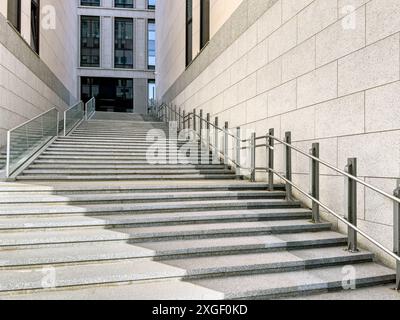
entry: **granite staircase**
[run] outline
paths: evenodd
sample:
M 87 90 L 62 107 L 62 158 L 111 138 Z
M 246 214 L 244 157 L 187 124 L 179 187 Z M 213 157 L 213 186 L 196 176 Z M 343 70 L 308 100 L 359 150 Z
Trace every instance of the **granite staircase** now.
M 168 130 L 164 124 L 146 121 L 124 121 L 97 120 L 82 123 L 69 137 L 60 137 L 17 177 L 17 182 L 0 183 L 0 299 L 250 299 L 296 297 L 343 289 L 344 266 L 354 266 L 356 287 L 367 287 L 393 283 L 396 272 L 375 262 L 373 254 L 363 251 L 352 253 L 345 251 L 347 237 L 333 231 L 330 223 L 312 224 L 310 210 L 305 208 L 297 200 L 286 200 L 283 186 L 277 185 L 276 191 L 268 192 L 266 183 L 251 183 L 236 175 L 229 167 L 219 163 L 210 155 L 211 164 L 197 164 L 197 156 L 188 164 L 147 164 L 146 151 L 151 144 L 145 139 L 150 129 Z M 163 145 L 189 143 L 168 138 Z

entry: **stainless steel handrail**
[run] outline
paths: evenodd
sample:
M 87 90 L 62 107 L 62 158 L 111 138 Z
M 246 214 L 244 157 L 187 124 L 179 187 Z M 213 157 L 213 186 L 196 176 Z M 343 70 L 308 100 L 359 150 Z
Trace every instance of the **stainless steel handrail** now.
M 286 164 L 287 176 L 290 171 L 290 178 L 286 177 L 282 174 L 274 169 L 273 165 L 263 168 L 259 168 L 253 167 L 252 170 L 257 171 L 265 171 L 277 176 L 292 188 L 294 188 L 313 202 L 313 206 L 318 205 L 346 225 L 349 229 L 349 247 L 351 249 L 350 242 L 355 240 L 355 250 L 357 250 L 357 240 L 356 235 L 359 234 L 371 243 L 391 257 L 395 259 L 397 263 L 397 278 L 396 289 L 400 291 L 400 236 L 399 232 L 400 224 L 400 197 L 393 196 L 382 190 L 358 178 L 354 175 L 349 173 L 334 166 L 316 156 L 310 154 L 296 147 L 291 144 L 291 132 L 286 133 L 290 136 L 290 143 L 273 135 L 273 128 L 268 135 L 257 137 L 253 136 L 252 141 L 266 139 L 268 143 L 261 145 L 254 144 L 254 149 L 263 147 L 272 152 L 272 159 L 275 148 L 274 143 L 275 140 L 287 148 L 287 158 L 286 162 L 289 162 L 288 157 L 289 150 L 293 150 L 307 157 L 315 163 L 324 165 L 334 171 L 347 178 L 355 183 L 359 183 L 365 187 L 372 190 L 393 201 L 397 210 L 395 213 L 397 221 L 394 226 L 395 242 L 396 249 L 393 251 L 389 249 L 384 245 L 357 227 L 356 222 L 349 221 L 320 201 L 319 196 L 315 196 L 306 191 L 291 181 L 291 159 L 289 165 L 290 169 L 288 172 L 288 163 Z M 395 191 L 395 195 L 400 196 L 400 187 Z M 351 240 L 351 234 L 353 234 L 353 239 Z M 351 200 L 355 201 L 356 197 Z M 356 192 L 357 189 L 352 189 Z M 356 216 L 354 221 L 357 221 Z M 318 177 L 319 175 L 319 168 L 318 170 Z
M 6 177 L 9 177 L 25 163 L 29 160 L 29 158 L 49 141 L 53 137 L 58 136 L 59 115 L 59 111 L 55 108 L 51 108 L 53 109 L 48 110 L 21 124 L 7 131 L 7 149 L 6 164 L 5 168 L 6 172 Z M 16 131 L 33 123 L 39 119 L 40 119 L 53 112 L 57 112 L 56 113 L 54 128 L 54 136 L 48 136 L 49 138 L 41 143 L 35 146 L 31 151 L 25 150 L 30 152 L 20 153 L 23 157 L 11 168 L 12 164 L 11 163 L 11 157 L 12 149 L 11 151 L 12 138 L 12 134 Z M 42 132 L 43 138 L 45 130 L 43 122 L 42 121 L 42 127 L 38 129 Z M 27 142 L 25 147 L 29 147 Z M 28 140 L 29 138 L 27 135 L 26 137 Z
M 89 120 L 94 116 L 96 111 L 95 106 L 95 101 L 96 101 L 95 97 L 93 97 L 86 103 L 85 107 L 86 111 L 86 120 Z M 91 106 L 91 110 L 89 110 L 89 106 Z
M 380 194 L 395 202 L 400 203 L 400 199 L 397 198 L 377 188 L 372 185 L 367 183 L 360 179 L 340 169 L 335 167 L 327 162 L 320 159 L 309 154 L 290 144 L 289 144 L 282 140 L 276 137 L 269 135 L 267 135 L 263 137 L 258 137 L 262 139 L 271 138 L 292 149 L 315 161 L 316 161 L 325 166 L 340 174 L 349 178 L 361 184 L 370 189 L 375 191 Z
M 382 244 L 376 240 L 354 225 L 349 222 L 331 209 L 325 205 L 320 201 L 312 196 L 307 192 L 303 190 L 295 184 L 286 178 L 274 169 L 266 168 L 257 168 L 257 171 L 271 171 L 280 178 L 287 183 L 289 183 L 292 187 L 296 189 L 311 200 L 319 205 L 349 227 L 361 235 L 389 255 L 395 259 L 400 263 L 400 257 L 387 248 Z
M 64 136 L 67 136 L 77 125 L 79 123 L 85 118 L 85 107 L 83 101 L 80 101 L 68 109 L 64 111 Z M 68 128 L 67 123 L 68 119 L 67 118 L 69 112 L 75 108 L 79 107 L 77 106 L 81 106 L 82 108 L 82 117 L 75 122 L 71 128 Z
M 254 133 L 251 139 L 241 139 L 224 129 L 220 128 L 206 119 L 193 112 L 183 116 L 165 104 L 161 108 L 166 108 L 177 114 L 185 122 L 198 118 L 209 126 L 225 133 L 225 137 L 230 136 L 236 139 L 239 150 L 251 149 L 251 181 L 255 181 L 255 171 L 268 172 L 270 189 L 273 190 L 273 176 L 277 176 L 286 183 L 286 189 L 287 197 L 291 198 L 292 187 L 311 200 L 313 204 L 313 221 L 319 224 L 319 207 L 323 208 L 330 214 L 343 223 L 348 227 L 349 245 L 349 251 L 357 251 L 357 234 L 359 234 L 389 256 L 396 260 L 397 266 L 397 278 L 396 289 L 400 291 L 400 183 L 393 196 L 392 195 L 356 177 L 356 169 L 352 168 L 349 172 L 342 170 L 319 158 L 319 144 L 313 144 L 312 155 L 292 145 L 291 132 L 286 133 L 286 141 L 274 136 L 274 131 L 272 128 L 267 135 L 257 137 Z M 395 250 L 391 251 L 378 241 L 357 226 L 357 209 L 356 204 L 357 183 L 377 193 L 394 202 L 395 206 L 395 228 L 394 232 L 395 244 Z M 348 220 L 321 202 L 319 198 L 319 178 L 320 174 L 319 165 L 323 165 L 348 179 L 349 183 L 348 191 L 350 196 L 348 210 Z M 304 190 L 292 181 L 292 172 L 291 151 L 295 151 L 305 156 L 313 162 L 312 173 L 313 178 L 312 182 L 313 188 L 312 194 Z M 282 174 L 274 169 L 274 157 L 275 145 L 283 145 L 286 149 L 286 177 Z M 256 148 L 264 148 L 269 151 L 268 158 L 268 167 L 262 168 L 256 167 Z M 240 168 L 240 161 L 229 159 L 232 163 Z M 349 159 L 350 166 L 356 166 L 356 159 Z M 241 143 L 250 143 L 250 146 L 241 147 Z M 256 143 L 260 140 L 266 140 L 266 143 Z M 212 146 L 218 149 L 218 153 L 222 153 L 217 146 Z
M 52 112 L 53 110 L 57 110 L 57 108 L 53 108 L 49 110 L 40 114 L 29 120 L 7 131 L 11 133 L 16 130 L 30 123 L 47 114 L 48 113 Z
M 207 125 L 235 139 L 239 144 L 241 141 L 241 139 L 234 135 L 229 132 L 229 131 L 219 127 L 207 120 L 196 114 L 192 112 L 187 114 L 188 115 L 183 115 L 178 112 L 163 102 L 159 107 L 158 111 L 158 115 L 161 120 L 161 117 L 159 116 L 161 109 L 165 108 L 171 111 L 183 120 L 183 124 L 192 121 L 194 116 L 201 121 Z M 216 146 L 208 142 L 209 145 L 215 150 L 217 154 L 222 155 L 224 159 L 229 161 L 233 163 L 236 167 L 244 170 L 245 168 L 240 166 L 242 165 L 237 160 L 230 157 Z M 196 135 L 202 139 L 203 137 L 199 133 L 195 131 Z

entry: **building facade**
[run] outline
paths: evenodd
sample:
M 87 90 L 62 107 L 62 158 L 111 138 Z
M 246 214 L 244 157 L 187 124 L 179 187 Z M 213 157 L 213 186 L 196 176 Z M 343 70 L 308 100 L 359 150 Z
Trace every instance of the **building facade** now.
M 169 103 L 188 112 L 195 109 L 219 118 L 219 124 L 228 121 L 231 129 L 238 127 L 264 135 L 272 127 L 279 138 L 284 138 L 286 132 L 291 131 L 294 145 L 308 152 L 312 143 L 319 141 L 322 159 L 341 169 L 345 167 L 348 157 L 358 157 L 358 173 L 361 178 L 391 194 L 400 175 L 400 2 L 396 0 L 211 0 L 166 0 L 159 3 L 156 17 L 158 26 L 157 57 L 157 95 L 159 102 Z M 360 186 L 358 190 L 358 225 L 389 248 L 393 245 L 393 207 L 391 202 Z M 344 215 L 344 178 L 326 168 L 321 168 L 323 174 L 321 182 L 321 201 L 333 209 Z M 309 163 L 305 157 L 294 154 L 294 182 L 309 191 Z M 278 169 L 284 171 L 283 147 L 276 147 Z M 257 152 L 257 166 L 265 166 L 266 150 Z M 325 218 L 335 223 L 339 229 L 347 229 L 326 213 Z M 256 178 L 263 181 L 267 175 L 259 173 Z M 296 192 L 297 197 L 308 202 L 300 193 Z
M 76 4 L 71 1 L 45 0 L 1 0 L 0 5 L 0 149 L 6 144 L 6 131 L 53 107 L 63 111 L 72 103 L 76 101 L 78 95 L 76 82 L 77 76 L 77 66 L 76 59 L 77 43 L 76 39 L 77 29 L 77 9 Z
M 149 101 L 155 93 L 155 0 L 78 0 L 79 33 L 78 73 L 78 89 L 82 100 L 86 101 L 92 97 L 96 97 L 96 106 L 98 111 L 108 111 L 146 113 L 149 105 Z

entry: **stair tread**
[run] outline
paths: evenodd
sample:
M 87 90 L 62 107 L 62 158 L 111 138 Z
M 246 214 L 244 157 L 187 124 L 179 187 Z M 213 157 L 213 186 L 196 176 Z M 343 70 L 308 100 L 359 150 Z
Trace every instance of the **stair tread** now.
M 281 295 L 296 292 L 316 290 L 326 290 L 334 288 L 342 288 L 343 275 L 343 266 L 337 267 L 321 268 L 312 270 L 270 274 L 260 274 L 248 276 L 241 276 L 199 280 L 192 280 L 193 284 L 202 286 L 218 292 L 223 292 L 225 299 L 236 299 L 244 297 L 251 297 L 255 295 Z M 359 284 L 366 281 L 383 277 L 390 280 L 395 278 L 394 271 L 383 266 L 373 263 L 367 263 L 353 266 L 355 273 L 355 279 Z
M 115 212 L 120 211 L 124 211 L 157 210 L 168 209 L 172 210 L 198 207 L 203 208 L 214 208 L 225 209 L 228 205 L 236 207 L 240 209 L 246 209 L 250 206 L 257 206 L 261 205 L 268 206 L 281 206 L 285 207 L 294 206 L 299 206 L 299 201 L 289 201 L 277 199 L 266 199 L 264 200 L 256 199 L 254 200 L 216 200 L 205 203 L 201 201 L 175 202 L 145 203 L 136 203 L 106 204 L 94 205 L 96 204 L 74 206 L 66 205 L 56 205 L 52 206 L 40 205 L 2 205 L 0 208 L 0 216 L 5 215 L 21 214 L 24 213 L 25 215 L 39 213 L 43 214 L 62 213 L 77 213 L 106 212 L 111 211 Z
M 225 179 L 235 179 L 238 177 L 233 174 L 210 174 L 206 175 L 202 174 L 193 175 L 195 174 L 175 175 L 118 175 L 120 176 L 109 174 L 111 175 L 99 175 L 95 176 L 77 175 L 44 175 L 35 175 L 37 176 L 28 175 L 18 176 L 16 179 L 21 181 L 26 180 L 43 180 L 47 181 L 56 180 L 88 180 L 86 181 L 95 180 L 112 180 L 116 181 L 121 180 L 138 180 L 142 179 L 147 180 L 181 180 L 210 179 L 216 179 L 220 180 Z
M 111 299 L 128 300 L 135 299 L 150 300 L 167 299 L 165 300 L 186 299 L 200 300 L 205 299 L 216 300 L 240 298 L 251 298 L 257 295 L 266 295 L 272 297 L 279 297 L 285 294 L 295 293 L 302 294 L 316 290 L 325 291 L 335 288 L 342 289 L 343 273 L 343 266 L 282 273 L 262 274 L 247 276 L 237 276 L 200 280 L 183 281 L 179 280 L 167 280 L 155 282 L 138 283 L 108 287 L 103 286 L 74 290 L 55 290 L 12 296 L 15 299 L 61 299 L 80 299 L 107 300 Z M 367 263 L 354 266 L 356 284 L 371 283 L 384 283 L 395 277 L 393 271 L 382 266 L 372 263 Z
M 185 240 L 173 240 L 158 242 L 149 242 L 133 244 L 129 244 L 125 242 L 99 243 L 83 243 L 72 246 L 66 245 L 61 245 L 57 247 L 45 248 L 37 248 L 14 250 L 0 250 L 0 267 L 14 266 L 54 264 L 108 260 L 118 259 L 139 258 L 148 258 L 166 256 L 213 252 L 227 252 L 235 250 L 266 249 L 285 249 L 294 248 L 308 244 L 316 245 L 326 243 L 336 243 L 343 244 L 347 237 L 332 231 L 321 231 L 319 232 L 292 234 L 283 234 L 260 236 L 228 237 L 224 238 Z
M 181 199 L 214 198 L 222 197 L 225 198 L 229 197 L 234 198 L 243 196 L 257 198 L 255 197 L 266 198 L 280 196 L 285 197 L 285 191 L 274 191 L 270 192 L 262 191 L 210 191 L 208 192 L 175 192 L 171 193 L 167 192 L 159 193 L 127 193 L 105 194 L 82 194 L 48 195 L 36 195 L 12 196 L 0 194 L 0 204 L 24 203 L 29 202 L 29 203 L 46 202 L 68 202 L 66 203 L 85 201 L 128 200 L 140 200 L 163 199 L 173 199 L 177 198 Z
M 262 209 L 264 210 L 224 211 L 198 212 L 164 213 L 160 214 L 122 215 L 117 214 L 113 215 L 92 216 L 88 217 L 83 215 L 64 217 L 40 217 L 8 218 L 0 217 L 0 229 L 14 229 L 27 228 L 25 229 L 40 228 L 70 227 L 89 226 L 103 226 L 123 224 L 142 224 L 192 221 L 201 222 L 199 221 L 218 220 L 249 219 L 258 219 L 256 218 L 271 219 L 284 218 L 289 217 L 293 219 L 297 217 L 302 218 L 310 217 L 310 210 L 304 209 Z
M 57 276 L 53 285 L 57 287 L 74 286 L 86 284 L 103 284 L 115 282 L 139 281 L 178 277 L 185 277 L 215 274 L 223 272 L 233 272 L 255 270 L 275 270 L 283 267 L 290 268 L 304 268 L 313 265 L 327 265 L 335 263 L 344 263 L 371 260 L 373 255 L 365 252 L 354 254 L 349 253 L 340 248 L 326 248 L 322 249 L 312 249 L 287 252 L 274 252 L 251 254 L 229 255 L 214 257 L 207 257 L 154 261 L 146 259 L 135 259 L 113 262 L 104 262 L 100 264 L 92 264 L 68 266 L 59 266 L 54 269 Z M 43 268 L 30 270 L 27 274 L 26 269 L 18 270 L 3 270 L 0 274 L 1 291 L 39 289 L 43 288 Z
M 126 190 L 131 192 L 134 191 L 142 191 L 146 190 L 151 191 L 166 191 L 175 189 L 191 191 L 192 190 L 227 190 L 231 189 L 240 190 L 267 190 L 268 185 L 264 183 L 250 183 L 243 181 L 236 181 L 220 182 L 216 181 L 211 183 L 206 181 L 200 181 L 183 181 L 178 184 L 174 182 L 164 183 L 166 182 L 161 182 L 141 184 L 137 182 L 119 182 L 116 184 L 108 183 L 87 183 L 83 181 L 79 184 L 72 183 L 62 183 L 62 184 L 43 182 L 43 184 L 34 184 L 28 185 L 24 183 L 5 183 L 0 182 L 0 186 L 3 195 L 7 192 L 28 191 L 34 192 L 47 191 L 61 192 L 63 191 L 67 192 L 73 190 L 83 191 Z M 277 188 L 282 188 L 284 185 L 276 185 Z
M 290 231 L 313 230 L 321 230 L 332 227 L 329 223 L 314 224 L 307 220 L 302 220 L 286 220 L 255 222 L 240 222 L 220 223 L 158 226 L 134 228 L 116 228 L 108 230 L 99 228 L 95 229 L 74 230 L 42 231 L 10 232 L 0 234 L 0 246 L 14 246 L 19 245 L 79 242 L 106 241 L 142 239 L 151 239 L 159 237 L 196 236 L 207 236 L 211 234 L 230 234 L 234 233 L 271 232 L 277 233 Z

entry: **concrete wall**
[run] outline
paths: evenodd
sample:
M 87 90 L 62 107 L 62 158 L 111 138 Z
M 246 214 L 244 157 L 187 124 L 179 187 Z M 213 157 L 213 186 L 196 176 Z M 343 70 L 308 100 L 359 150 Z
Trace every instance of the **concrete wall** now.
M 9 25 L 6 19 L 7 13 L 7 1 L 1 1 L 0 12 L 0 148 L 5 145 L 6 131 L 53 107 L 57 107 L 61 111 L 65 110 L 76 98 L 76 43 L 73 39 L 76 29 L 76 7 L 73 2 L 52 0 L 41 0 L 41 8 L 50 8 L 55 15 L 51 16 L 55 23 L 55 27 L 43 28 L 45 24 L 41 24 L 40 33 L 40 48 L 39 57 L 30 47 L 30 1 L 22 0 L 21 35 Z M 42 23 L 48 12 L 46 10 L 42 12 Z
M 138 113 L 147 113 L 148 102 L 147 87 L 147 79 L 155 79 L 155 75 L 154 70 L 147 70 L 147 21 L 156 19 L 154 10 L 147 10 L 147 0 L 137 0 L 134 4 L 134 8 L 114 8 L 114 2 L 111 0 L 103 0 L 100 7 L 84 7 L 80 6 L 80 1 L 76 0 L 78 3 L 78 16 L 87 15 L 100 16 L 101 30 L 101 64 L 99 68 L 94 68 L 78 67 L 78 77 L 98 77 L 129 78 L 134 79 L 134 111 Z M 115 17 L 129 18 L 133 18 L 134 22 L 134 65 L 133 69 L 114 69 L 114 21 Z
M 392 194 L 400 173 L 400 2 L 396 0 L 263 0 L 244 0 L 214 36 L 210 43 L 185 71 L 184 64 L 184 40 L 181 35 L 183 26 L 182 20 L 183 0 L 162 1 L 157 17 L 159 25 L 169 29 L 162 30 L 158 48 L 159 98 L 165 102 L 172 103 L 188 112 L 195 108 L 219 117 L 221 123 L 229 121 L 230 126 L 256 131 L 258 135 L 263 135 L 271 128 L 275 128 L 276 135 L 282 138 L 286 131 L 291 131 L 295 145 L 306 152 L 315 141 L 321 143 L 321 158 L 340 168 L 344 168 L 349 157 L 357 157 L 359 162 L 359 175 L 366 181 Z M 359 186 L 359 226 L 388 247 L 392 248 L 393 214 L 392 203 Z M 328 169 L 322 167 L 321 190 L 321 200 L 340 214 L 344 214 L 344 179 Z M 309 163 L 302 155 L 294 154 L 294 180 L 308 191 L 309 179 Z M 277 167 L 283 170 L 283 155 L 282 148 L 277 147 Z M 265 166 L 264 150 L 258 150 L 258 165 Z M 257 179 L 264 180 L 266 175 L 259 174 Z M 337 224 L 328 214 L 323 216 Z M 173 12 L 173 17 L 165 14 Z

